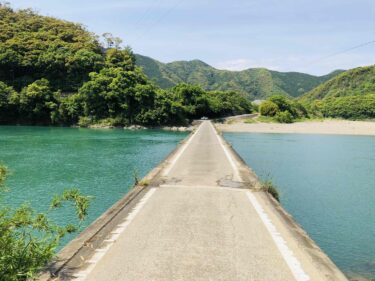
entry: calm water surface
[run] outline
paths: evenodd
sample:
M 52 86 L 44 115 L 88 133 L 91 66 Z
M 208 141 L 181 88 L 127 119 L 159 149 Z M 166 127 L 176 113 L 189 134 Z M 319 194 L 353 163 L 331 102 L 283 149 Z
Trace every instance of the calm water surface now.
M 282 204 L 294 217 L 317 243 L 334 261 L 343 271 L 360 273 L 375 279 L 375 137 L 357 136 L 301 135 L 285 134 L 261 134 L 239 133 L 226 133 L 225 137 L 257 174 L 263 180 L 271 179 L 277 186 L 280 192 Z
M 0 204 L 8 204 L 16 207 L 27 200 L 38 211 L 46 211 L 54 194 L 61 193 L 65 188 L 78 187 L 83 193 L 94 197 L 85 225 L 89 224 L 129 191 L 134 182 L 134 171 L 141 178 L 167 156 L 186 135 L 186 133 L 178 133 L 148 130 L 140 131 L 79 129 L 71 128 L 21 127 L 14 127 L 0 126 L 0 162 L 9 167 L 11 174 L 6 184 L 11 190 L 1 197 Z M 63 209 L 50 215 L 58 222 L 64 224 L 75 219 L 74 212 L 67 208 Z M 64 244 L 74 237 L 70 236 L 63 240 Z

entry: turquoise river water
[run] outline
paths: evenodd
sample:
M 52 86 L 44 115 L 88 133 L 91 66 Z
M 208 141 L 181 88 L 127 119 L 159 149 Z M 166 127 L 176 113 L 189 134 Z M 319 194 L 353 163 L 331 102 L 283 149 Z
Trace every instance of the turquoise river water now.
M 375 137 L 351 136 L 303 135 L 227 133 L 225 137 L 259 176 L 263 180 L 270 179 L 276 184 L 280 192 L 282 204 L 294 217 L 317 243 L 345 273 L 353 272 L 375 278 Z M 38 211 L 48 210 L 50 200 L 54 194 L 62 192 L 65 188 L 78 187 L 83 193 L 94 196 L 85 225 L 89 224 L 129 191 L 134 181 L 134 170 L 142 177 L 166 157 L 187 134 L 158 131 L 92 130 L 88 129 L 0 126 L 0 162 L 7 165 L 12 173 L 7 182 L 10 191 L 0 196 L 0 203 L 15 206 L 27 201 Z M 52 214 L 53 219 L 63 224 L 75 219 L 74 213 L 71 209 L 66 208 Z M 62 242 L 67 243 L 74 236 L 69 236 Z
M 253 170 L 257 173 L 261 180 L 272 180 L 278 188 L 281 195 L 281 201 L 286 210 L 296 219 L 316 242 L 345 273 L 357 273 L 375 279 L 375 137 L 355 136 L 272 134 L 227 133 L 225 137 Z
M 46 211 L 54 194 L 61 193 L 65 188 L 78 187 L 82 193 L 93 196 L 88 218 L 84 223 L 84 226 L 88 225 L 128 192 L 134 183 L 134 171 L 141 178 L 167 156 L 187 134 L 161 131 L 144 130 L 140 131 L 112 130 L 102 130 L 67 128 L 26 127 L 0 126 L 0 162 L 6 165 L 12 171 L 7 181 L 7 186 L 10 191 L 0 196 L 0 204 L 8 204 L 16 207 L 27 200 L 37 211 Z M 54 220 L 61 224 L 65 224 L 76 219 L 72 208 L 65 208 L 51 214 Z M 73 236 L 64 238 L 63 244 L 67 243 Z

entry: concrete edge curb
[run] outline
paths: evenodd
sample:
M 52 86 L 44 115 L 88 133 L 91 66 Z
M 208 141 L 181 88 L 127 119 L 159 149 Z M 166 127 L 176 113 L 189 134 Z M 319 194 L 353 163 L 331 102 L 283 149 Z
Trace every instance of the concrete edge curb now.
M 179 150 L 195 133 L 196 129 L 194 129 L 181 141 L 177 145 L 174 150 L 171 151 L 164 160 L 163 160 L 143 178 L 140 182 L 147 182 L 151 183 L 147 185 L 136 185 L 131 188 L 129 192 L 124 195 L 125 196 L 115 203 L 106 211 L 79 234 L 76 238 L 72 240 L 62 249 L 58 253 L 54 259 L 41 271 L 37 277 L 37 280 L 44 281 L 57 280 L 59 273 L 69 261 L 73 259 L 85 245 L 113 220 L 121 211 L 137 198 L 141 193 L 149 188 L 160 175 L 163 169 Z
M 269 202 L 271 207 L 274 209 L 279 218 L 285 225 L 289 225 L 288 231 L 292 233 L 304 247 L 311 257 L 315 264 L 321 264 L 325 265 L 322 270 L 326 271 L 327 278 L 330 280 L 348 280 L 344 274 L 330 258 L 315 242 L 295 219 L 292 215 L 287 212 L 281 204 L 270 194 L 261 189 L 261 184 L 259 179 L 253 170 L 249 167 L 241 156 L 234 149 L 231 144 L 227 142 L 223 136 L 221 131 L 215 127 L 223 141 L 228 147 L 238 162 L 241 166 L 241 176 L 245 176 L 246 180 L 250 179 L 254 183 L 254 187 L 252 189 L 263 194 Z

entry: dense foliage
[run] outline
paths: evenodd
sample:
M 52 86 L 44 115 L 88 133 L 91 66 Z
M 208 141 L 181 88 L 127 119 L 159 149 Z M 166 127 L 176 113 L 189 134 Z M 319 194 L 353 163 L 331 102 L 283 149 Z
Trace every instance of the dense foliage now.
M 103 63 L 103 58 L 101 54 L 101 48 L 95 36 L 84 29 L 81 25 L 60 20 L 50 17 L 42 17 L 38 15 L 30 9 L 15 12 L 8 6 L 4 4 L 0 6 L 0 79 L 18 90 L 38 79 L 44 78 L 49 80 L 54 89 L 61 89 L 65 91 L 72 91 L 77 90 L 88 77 L 88 73 L 99 69 Z
M 276 121 L 282 123 L 292 123 L 296 119 L 308 117 L 308 113 L 306 109 L 302 104 L 295 100 L 288 99 L 287 97 L 280 95 L 274 95 L 267 100 L 261 103 L 259 110 L 262 116 L 271 117 Z
M 350 70 L 343 73 L 321 85 L 309 93 L 301 97 L 300 101 L 306 105 L 311 113 L 319 116 L 326 117 L 353 119 L 359 119 L 374 118 L 375 105 L 374 101 L 375 87 L 375 66 L 369 66 L 367 67 L 362 67 Z
M 356 96 L 352 96 L 333 98 L 328 98 L 321 101 L 317 101 L 313 102 L 311 108 L 314 113 L 318 115 L 322 115 L 324 117 L 338 118 L 351 119 L 360 119 L 375 118 L 375 94 L 368 94 L 370 95 Z
M 168 124 L 186 124 L 188 120 L 203 117 L 219 117 L 229 115 L 247 113 L 251 112 L 251 105 L 243 95 L 232 92 L 208 92 L 199 87 L 182 84 L 167 90 L 160 89 L 150 81 L 136 65 L 136 58 L 130 48 L 120 49 L 121 40 L 108 33 L 103 35 L 107 48 L 102 47 L 96 36 L 88 32 L 80 25 L 48 17 L 43 17 L 30 10 L 15 11 L 3 4 L 0 9 L 0 123 L 37 124 L 60 124 L 65 125 L 78 124 L 86 126 L 91 124 L 100 123 L 117 126 L 135 124 L 153 126 Z
M 199 85 L 206 90 L 234 91 L 239 92 L 247 96 L 250 100 L 261 99 L 280 93 L 286 96 L 295 97 L 299 96 L 311 90 L 322 83 L 337 75 L 340 71 L 336 71 L 324 76 L 316 76 L 294 72 L 284 73 L 262 69 L 250 69 L 242 71 L 232 71 L 218 70 L 199 60 L 174 62 L 165 64 L 148 57 L 136 55 L 138 65 L 142 67 L 147 76 L 155 82 L 159 86 L 166 89 L 174 86 L 180 83 L 187 83 Z
M 87 210 L 89 206 L 89 198 L 80 194 L 76 189 L 67 190 L 61 195 L 56 195 L 53 199 L 50 208 L 44 213 L 36 213 L 27 203 L 15 209 L 4 207 L 0 207 L 0 280 L 15 281 L 23 281 L 31 278 L 52 259 L 55 254 L 55 250 L 59 243 L 59 240 L 68 233 L 76 232 L 78 227 L 72 224 L 64 226 L 60 226 L 50 221 L 47 214 L 62 206 L 63 202 L 70 202 L 75 208 L 79 222 L 83 221 L 87 214 Z M 0 166 L 0 192 L 4 192 L 7 170 L 4 166 Z
M 301 102 L 310 102 L 316 100 L 321 100 L 325 98 L 334 98 L 338 97 L 360 95 L 371 94 L 375 94 L 375 66 L 369 66 L 365 67 L 361 67 L 349 70 L 322 84 L 305 95 L 300 98 Z

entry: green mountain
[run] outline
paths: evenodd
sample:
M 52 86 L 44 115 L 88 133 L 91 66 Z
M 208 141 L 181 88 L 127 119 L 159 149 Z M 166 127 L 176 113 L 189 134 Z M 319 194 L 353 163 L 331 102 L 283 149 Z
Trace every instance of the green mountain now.
M 289 72 L 285 73 L 259 68 L 250 69 L 242 71 L 236 71 L 218 70 L 199 60 L 187 61 L 178 61 L 170 63 L 162 63 L 149 57 L 140 55 L 136 55 L 136 61 L 138 66 L 142 67 L 147 76 L 162 88 L 169 88 L 181 83 L 186 83 L 199 85 L 208 90 L 235 91 L 243 93 L 250 99 L 263 99 L 275 94 L 280 94 L 292 97 L 297 97 L 309 91 L 343 71 L 336 71 L 324 76 L 315 76 L 307 74 L 295 72 Z
M 50 17 L 42 16 L 30 9 L 13 10 L 9 4 L 0 2 L 0 124 L 55 125 L 72 125 L 89 126 L 93 124 L 108 126 L 126 126 L 134 124 L 146 126 L 175 125 L 185 125 L 190 120 L 206 116 L 212 118 L 249 113 L 252 109 L 251 102 L 239 92 L 212 92 L 206 91 L 197 86 L 182 84 L 169 90 L 159 89 L 135 64 L 135 56 L 130 48 L 121 49 L 119 45 L 120 40 L 109 33 L 103 35 L 107 46 L 101 44 L 97 36 L 85 29 L 82 25 Z
M 65 92 L 72 92 L 77 90 L 88 77 L 89 72 L 98 70 L 102 67 L 104 58 L 103 59 L 102 49 L 95 35 L 86 30 L 82 25 L 50 17 L 42 16 L 30 9 L 20 10 L 14 10 L 7 4 L 0 4 L 0 81 L 3 81 L 19 90 L 38 79 L 44 78 L 48 79 L 54 89 L 59 89 Z
M 375 65 L 373 66 L 361 67 L 350 70 L 340 74 L 326 82 L 320 85 L 311 91 L 301 97 L 301 101 L 306 102 L 310 102 L 314 100 L 321 100 L 327 98 L 332 98 L 363 95 L 371 94 L 375 94 Z

